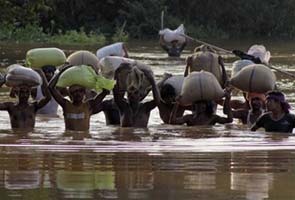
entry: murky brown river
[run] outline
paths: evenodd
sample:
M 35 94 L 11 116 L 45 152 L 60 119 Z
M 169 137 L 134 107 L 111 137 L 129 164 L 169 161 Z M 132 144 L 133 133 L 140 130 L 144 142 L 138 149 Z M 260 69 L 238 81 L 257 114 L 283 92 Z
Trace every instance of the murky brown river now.
M 295 135 L 291 134 L 256 132 L 250 132 L 247 128 L 236 121 L 230 125 L 217 125 L 213 127 L 194 127 L 163 125 L 158 114 L 157 108 L 152 113 L 147 129 L 120 128 L 115 126 L 106 126 L 103 114 L 94 115 L 91 120 L 91 128 L 89 132 L 65 132 L 63 119 L 38 117 L 35 130 L 29 133 L 11 132 L 8 114 L 0 111 L 0 199 L 46 199 L 170 199 L 174 200 L 193 199 L 216 199 L 220 200 L 237 199 L 261 200 L 259 199 L 288 200 L 295 199 Z M 157 42 L 141 43 L 134 42 L 129 44 L 130 56 L 152 66 L 158 81 L 164 72 L 169 72 L 175 74 L 183 74 L 185 63 L 185 57 L 192 52 L 193 46 L 188 47 L 180 59 L 167 58 L 166 54 L 160 49 Z M 276 67 L 293 72 L 295 68 L 295 42 L 284 42 L 269 41 L 263 42 L 272 54 L 271 63 Z M 25 52 L 33 46 L 2 45 L 0 47 L 0 62 L 2 67 L 24 60 Z M 293 81 L 287 77 L 277 74 L 279 87 L 286 93 L 294 112 L 295 102 Z M 258 41 L 249 41 L 230 43 L 217 41 L 216 45 L 229 49 L 237 48 L 245 50 Z M 75 49 L 85 49 L 95 51 L 96 47 L 62 47 L 68 54 Z M 7 88 L 1 88 L 0 101 L 8 100 L 7 93 Z M 231 64 L 236 58 L 225 56 L 227 69 L 230 70 Z

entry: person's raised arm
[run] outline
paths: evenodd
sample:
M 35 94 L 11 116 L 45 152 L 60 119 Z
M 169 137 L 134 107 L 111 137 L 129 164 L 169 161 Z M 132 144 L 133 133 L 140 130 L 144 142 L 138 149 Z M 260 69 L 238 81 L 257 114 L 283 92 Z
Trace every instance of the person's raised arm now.
M 127 70 L 131 70 L 131 68 L 130 64 L 121 64 L 117 70 L 115 72 L 114 78 L 116 81 L 116 83 L 113 89 L 114 100 L 120 110 L 124 110 L 125 105 L 126 107 L 126 102 L 124 100 L 125 90 L 122 90 L 121 84 L 120 86 L 121 81 L 119 76 L 122 71 Z
M 60 94 L 59 90 L 57 90 L 56 85 L 61 74 L 66 70 L 71 67 L 73 66 L 69 65 L 67 66 L 66 66 L 57 74 L 53 77 L 49 83 L 49 90 L 51 93 L 51 94 L 57 102 L 61 107 L 64 107 L 67 101 L 63 96 L 63 95 Z
M 124 57 L 128 58 L 129 57 L 128 52 L 128 50 L 125 44 L 122 45 L 124 53 L 125 54 Z
M 2 102 L 4 103 L 0 103 L 0 110 L 4 111 L 8 111 L 11 105 L 12 107 L 13 103 L 11 102 Z M 1 88 L 5 82 L 6 81 L 5 78 L 5 74 L 2 81 L 1 79 L 0 88 Z
M 220 55 L 218 58 L 218 61 L 222 71 L 222 76 L 223 88 L 227 87 L 228 82 L 228 78 L 224 64 L 223 59 Z
M 97 113 L 97 109 L 96 109 L 101 103 L 102 105 L 102 102 L 106 95 L 108 95 L 110 93 L 109 90 L 103 89 L 103 91 L 99 94 L 98 94 L 92 99 L 88 100 L 89 103 L 93 114 L 96 113 Z
M 170 115 L 169 124 L 180 125 L 184 124 L 185 122 L 186 124 L 189 119 L 190 117 L 191 119 L 192 115 L 187 115 L 180 117 L 177 118 L 177 114 L 179 107 L 180 106 L 178 100 L 174 105 L 172 111 Z
M 227 117 L 223 117 L 216 115 L 214 115 L 214 119 L 210 122 L 210 125 L 213 125 L 217 123 L 223 124 L 227 123 L 231 123 L 233 120 L 233 115 L 230 105 L 230 100 L 231 96 L 230 92 L 232 92 L 228 89 L 223 90 L 225 91 L 225 100 L 223 106 L 223 113 L 227 115 Z
M 164 36 L 162 35 L 160 35 L 159 43 L 163 50 L 164 49 L 167 53 L 169 50 L 169 49 L 167 45 L 164 40 Z
M 225 91 L 225 99 L 223 107 L 223 113 L 227 115 L 227 118 L 223 118 L 223 117 L 217 122 L 223 124 L 226 123 L 231 123 L 233 120 L 233 115 L 232 110 L 230 105 L 231 93 L 231 89 L 226 88 Z
M 158 104 L 159 106 L 160 100 L 160 95 L 158 87 L 156 84 L 155 80 L 153 76 L 150 71 L 144 70 L 145 69 L 141 70 L 144 74 L 150 83 L 152 87 L 153 99 L 154 100 L 145 103 L 145 105 L 147 109 L 147 110 L 151 110 L 155 108 Z
M 4 111 L 8 111 L 11 105 L 12 107 L 13 103 L 11 102 L 2 102 L 4 103 L 0 103 L 0 110 Z M 0 80 L 1 78 L 0 83 L 0 89 L 3 85 L 4 83 L 5 85 L 6 79 L 6 75 L 4 75 L 0 74 Z
M 190 68 L 192 65 L 192 58 L 193 60 L 192 56 L 188 56 L 186 60 L 186 69 L 185 67 L 184 77 L 186 77 L 190 72 Z
M 37 110 L 43 107 L 51 100 L 51 96 L 48 88 L 48 83 L 46 78 L 42 70 L 40 69 L 36 69 L 35 71 L 41 76 L 42 80 L 41 90 L 42 90 L 44 97 L 38 101 L 37 101 L 35 105 L 35 109 Z

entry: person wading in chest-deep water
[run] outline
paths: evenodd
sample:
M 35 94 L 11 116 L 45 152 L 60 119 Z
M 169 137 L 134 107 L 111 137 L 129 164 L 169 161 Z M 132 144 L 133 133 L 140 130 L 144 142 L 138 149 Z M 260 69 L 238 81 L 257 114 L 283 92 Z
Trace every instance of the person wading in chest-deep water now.
M 247 96 L 247 102 L 249 102 L 249 104 L 250 110 L 245 108 L 241 108 L 239 109 L 233 110 L 233 118 L 235 118 L 240 119 L 243 124 L 247 124 L 250 127 L 254 124 L 259 117 L 264 113 L 265 105 L 265 100 L 266 98 L 264 94 L 260 93 L 248 93 Z
M 14 103 L 15 102 L 8 102 L 0 103 L 0 110 L 7 111 L 8 111 L 10 117 L 10 121 L 12 129 L 33 129 L 35 125 L 35 120 L 36 112 L 44 106 L 49 102 L 51 98 L 47 86 L 47 81 L 42 71 L 40 70 L 34 70 L 39 73 L 42 78 L 43 81 L 42 88 L 44 92 L 44 97 L 41 99 L 37 101 L 29 102 L 29 98 L 31 94 L 31 87 L 28 86 L 24 84 L 14 88 L 13 89 L 17 98 L 18 98 L 18 102 Z
M 50 116 L 57 116 L 58 104 L 53 97 L 51 99 L 44 107 L 39 110 L 38 110 L 37 114 L 40 114 Z M 43 71 L 48 82 L 52 79 L 56 70 L 56 67 L 51 65 L 46 65 L 41 67 L 42 71 Z M 33 99 L 39 100 L 43 98 L 44 94 L 44 91 L 41 89 L 43 88 L 39 86 L 34 90 L 32 90 L 32 95 Z M 60 92 L 65 91 L 61 89 L 63 88 L 59 88 Z
M 93 113 L 93 111 L 97 105 L 101 103 L 104 98 L 110 91 L 104 89 L 100 94 L 96 95 L 95 98 L 84 101 L 85 96 L 86 92 L 86 88 L 79 85 L 73 85 L 69 87 L 69 94 L 71 101 L 64 98 L 55 87 L 59 77 L 66 70 L 72 66 L 69 66 L 64 68 L 50 81 L 49 86 L 52 95 L 59 104 L 63 109 L 65 125 L 66 130 L 86 131 L 89 130 L 90 122 L 90 117 Z
M 183 44 L 182 43 L 179 47 L 178 42 L 178 40 L 174 40 L 170 42 L 170 45 L 166 45 L 168 44 L 164 41 L 163 35 L 160 36 L 160 42 L 159 40 L 160 45 L 162 48 L 163 49 L 167 52 L 169 57 L 180 57 L 181 53 L 184 49 L 187 44 L 186 40 Z
M 176 100 L 175 99 L 177 98 L 176 89 L 170 84 L 165 83 L 166 80 L 174 76 L 171 75 L 173 74 L 164 73 L 162 80 L 160 80 L 157 84 L 160 93 L 161 99 L 158 106 L 159 113 L 160 117 L 164 123 L 169 124 L 170 117 L 173 110 L 174 106 L 176 106 L 175 102 Z M 176 117 L 182 117 L 185 110 L 191 110 L 191 106 L 179 106 L 178 104 L 177 114 L 176 112 Z
M 223 112 L 228 116 L 226 117 L 222 117 L 214 113 L 214 101 L 198 101 L 193 103 L 192 108 L 193 106 L 192 113 L 193 114 L 188 114 L 181 117 L 176 117 L 178 107 L 180 105 L 177 99 L 176 104 L 176 105 L 173 109 L 170 119 L 170 124 L 178 124 L 176 125 L 187 124 L 188 126 L 209 125 L 214 125 L 217 123 L 223 124 L 227 123 L 231 123 L 233 120 L 232 113 L 229 102 L 230 102 L 231 94 L 230 96 L 231 90 L 227 89 L 225 89 L 225 99 L 224 103 Z
M 141 90 L 135 88 L 131 90 L 127 91 L 127 101 L 124 97 L 126 91 L 120 90 L 120 81 L 119 75 L 121 70 L 130 69 L 130 64 L 126 64 L 124 63 L 116 70 L 115 75 L 116 84 L 113 90 L 114 98 L 115 102 L 119 108 L 120 114 L 120 123 L 121 127 L 147 127 L 148 121 L 150 116 L 150 112 L 159 104 L 160 100 L 160 95 L 156 84 L 153 75 L 149 71 L 142 69 L 141 70 L 144 74 L 147 79 L 150 83 L 152 87 L 153 96 L 153 100 L 144 103 L 140 103 L 143 98 Z
M 255 131 L 260 128 L 264 128 L 266 132 L 292 132 L 292 131 L 295 126 L 295 115 L 289 113 L 290 105 L 286 102 L 284 94 L 280 92 L 274 91 L 267 93 L 266 100 L 266 108 L 268 112 L 260 116 L 254 125 L 252 126 L 251 131 Z

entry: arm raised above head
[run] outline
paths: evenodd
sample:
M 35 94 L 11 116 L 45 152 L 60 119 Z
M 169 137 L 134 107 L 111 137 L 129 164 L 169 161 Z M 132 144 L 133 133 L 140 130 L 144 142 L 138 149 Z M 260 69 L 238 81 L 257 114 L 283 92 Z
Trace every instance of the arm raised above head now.
M 142 70 L 144 74 L 150 83 L 152 87 L 153 99 L 152 101 L 148 102 L 145 103 L 145 106 L 147 106 L 147 110 L 151 110 L 153 109 L 160 104 L 160 99 L 161 101 L 160 94 L 157 84 L 156 86 L 156 84 L 155 80 L 151 72 L 147 70 L 144 69 Z
M 51 100 L 51 96 L 48 88 L 48 83 L 46 78 L 42 70 L 40 69 L 36 69 L 35 71 L 40 75 L 42 79 L 42 83 L 41 87 L 44 97 L 36 102 L 35 107 L 36 105 L 35 109 L 37 110 L 43 107 Z
M 64 67 L 63 67 L 61 71 L 53 77 L 49 83 L 49 90 L 51 94 L 57 102 L 62 107 L 64 107 L 67 101 L 59 91 L 56 87 L 56 85 L 61 74 L 69 68 L 73 66 L 69 65 Z
M 95 112 L 94 111 L 98 112 L 97 111 L 99 110 L 95 109 L 101 104 L 102 104 L 103 99 L 110 93 L 109 90 L 103 89 L 103 91 L 99 94 L 98 94 L 92 99 L 88 100 L 89 103 L 92 111 L 94 115 Z

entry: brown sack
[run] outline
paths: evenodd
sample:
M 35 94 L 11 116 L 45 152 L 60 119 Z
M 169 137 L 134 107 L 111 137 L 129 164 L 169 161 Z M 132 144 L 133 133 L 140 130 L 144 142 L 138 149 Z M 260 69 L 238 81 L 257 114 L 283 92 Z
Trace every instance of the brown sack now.
M 246 66 L 233 77 L 231 78 L 230 83 L 230 84 L 239 89 L 243 91 L 249 92 L 266 93 L 266 92 L 274 89 L 275 88 L 276 78 L 275 74 L 266 66 L 261 64 L 251 64 L 253 65 Z
M 214 53 L 207 51 L 201 51 L 193 54 L 189 59 L 191 59 L 191 65 L 189 69 L 189 73 L 193 72 L 194 71 L 200 71 L 202 70 L 210 72 L 215 75 L 215 76 L 220 84 L 223 84 L 222 71 L 222 69 L 219 63 L 218 55 Z
M 120 72 L 118 75 L 118 80 L 120 87 L 121 90 L 124 90 L 130 92 L 137 90 L 138 91 L 142 94 L 143 98 L 148 94 L 151 89 L 151 85 L 150 83 L 141 70 L 145 70 L 152 74 L 153 76 L 153 72 L 149 66 L 142 63 L 136 62 L 132 63 L 123 63 L 123 65 L 128 66 L 126 70 L 121 70 L 122 65 L 121 65 L 115 70 L 120 70 Z
M 197 72 L 193 72 L 186 77 L 185 77 L 180 97 L 180 104 L 186 106 L 186 105 L 190 105 L 194 102 L 196 101 L 207 100 L 214 100 L 222 98 L 224 96 L 224 92 L 217 80 L 215 76 L 212 73 L 208 72 L 201 70 L 203 71 Z
M 181 94 L 182 87 L 184 80 L 185 77 L 182 75 L 175 75 L 171 77 L 166 80 L 163 85 L 169 84 L 169 85 L 173 87 L 177 96 Z
M 93 66 L 96 72 L 98 71 L 98 67 L 99 61 L 95 54 L 92 53 L 88 51 L 80 50 L 82 51 L 77 51 L 73 53 L 67 58 L 67 63 L 68 61 L 70 65 L 88 65 Z

